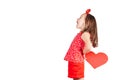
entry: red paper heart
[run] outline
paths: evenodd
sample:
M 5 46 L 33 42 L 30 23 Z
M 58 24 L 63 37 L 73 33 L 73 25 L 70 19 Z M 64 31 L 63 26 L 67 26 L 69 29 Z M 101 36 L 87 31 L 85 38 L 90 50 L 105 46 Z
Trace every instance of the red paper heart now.
M 101 52 L 100 52 L 96 54 L 94 52 L 90 51 L 91 52 L 86 53 L 85 58 L 86 56 L 86 60 L 94 69 L 104 64 L 108 61 L 108 57 L 105 53 Z

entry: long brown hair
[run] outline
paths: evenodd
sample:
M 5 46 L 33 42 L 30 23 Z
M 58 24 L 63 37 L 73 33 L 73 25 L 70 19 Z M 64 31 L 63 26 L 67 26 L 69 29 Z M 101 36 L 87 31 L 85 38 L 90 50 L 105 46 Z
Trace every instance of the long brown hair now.
M 97 25 L 96 20 L 94 16 L 90 14 L 87 14 L 85 20 L 85 29 L 82 31 L 85 32 L 86 31 L 90 33 L 90 37 L 92 44 L 93 47 L 97 47 L 98 45 L 98 38 L 97 29 Z

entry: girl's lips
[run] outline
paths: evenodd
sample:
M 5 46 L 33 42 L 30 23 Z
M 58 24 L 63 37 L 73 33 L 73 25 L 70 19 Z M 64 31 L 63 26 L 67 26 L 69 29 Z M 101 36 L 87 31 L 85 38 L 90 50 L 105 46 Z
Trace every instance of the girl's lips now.
M 75 22 L 78 24 L 78 21 Z

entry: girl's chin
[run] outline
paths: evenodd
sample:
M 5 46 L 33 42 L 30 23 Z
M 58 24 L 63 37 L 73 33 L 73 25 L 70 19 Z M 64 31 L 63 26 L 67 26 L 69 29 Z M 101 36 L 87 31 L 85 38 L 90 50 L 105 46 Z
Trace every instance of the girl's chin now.
M 79 28 L 77 24 L 76 27 L 77 28 Z

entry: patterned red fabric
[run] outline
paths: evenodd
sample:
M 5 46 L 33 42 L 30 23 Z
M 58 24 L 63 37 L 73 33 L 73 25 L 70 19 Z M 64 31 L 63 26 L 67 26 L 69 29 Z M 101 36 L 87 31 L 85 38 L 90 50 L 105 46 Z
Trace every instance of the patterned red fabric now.
M 83 40 L 81 38 L 82 32 L 78 33 L 77 34 L 74 38 L 66 54 L 64 58 L 64 60 L 72 62 L 83 62 L 84 61 L 83 56 L 83 49 L 85 44 Z

